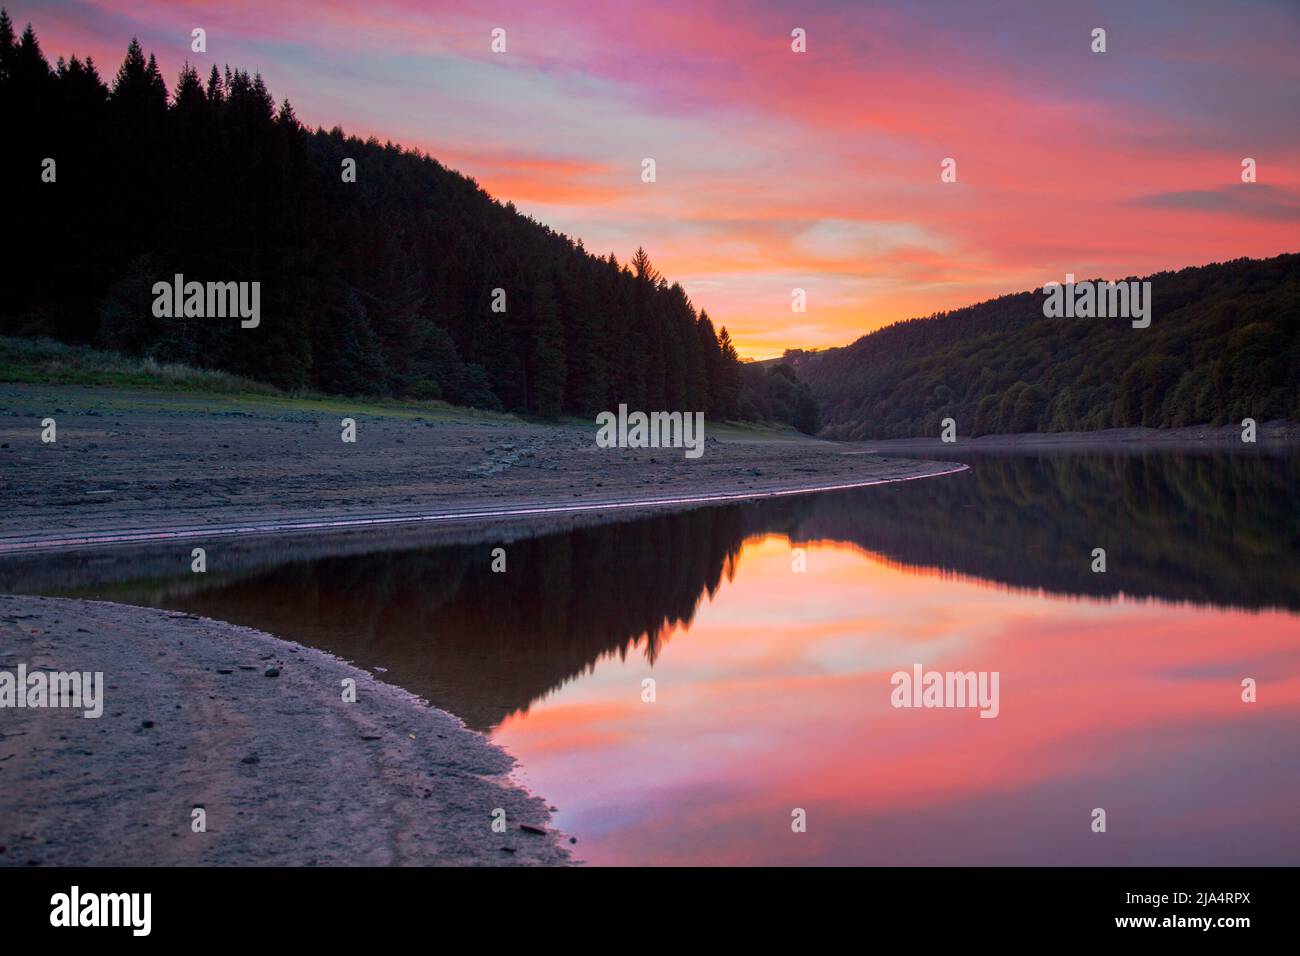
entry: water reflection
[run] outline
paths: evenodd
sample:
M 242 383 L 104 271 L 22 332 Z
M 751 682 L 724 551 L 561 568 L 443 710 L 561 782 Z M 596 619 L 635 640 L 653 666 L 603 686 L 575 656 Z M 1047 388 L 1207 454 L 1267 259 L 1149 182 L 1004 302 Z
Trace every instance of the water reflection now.
M 353 659 L 494 735 L 522 760 L 522 777 L 562 808 L 559 823 L 582 837 L 587 859 L 604 862 L 1085 863 L 1294 863 L 1300 861 L 1300 720 L 1300 512 L 1292 499 L 1300 474 L 1298 456 L 1072 454 L 1043 457 L 978 457 L 964 475 L 864 490 L 694 511 L 513 542 L 506 574 L 494 574 L 487 546 L 384 552 L 284 563 L 225 578 L 196 575 L 92 590 L 110 599 L 176 608 L 253 626 Z M 1002 716 L 983 721 L 970 711 L 900 711 L 889 707 L 889 674 L 915 663 L 934 669 L 997 670 L 1002 674 Z M 1243 706 L 1238 685 L 1244 675 L 1260 680 L 1261 702 Z M 1111 832 L 1091 834 L 1089 812 L 1107 807 Z M 808 810 L 808 833 L 790 833 L 790 812 Z M 806 548 L 807 572 L 792 571 L 791 547 Z M 1107 549 L 1107 573 L 1089 570 L 1096 547 Z M 643 701 L 645 678 L 655 679 L 655 703 Z
M 1086 864 L 1296 863 L 1300 858 L 1300 639 L 1295 616 L 1121 601 L 1088 603 L 909 573 L 842 547 L 812 547 L 805 580 L 792 587 L 788 542 L 768 536 L 746 545 L 735 580 L 699 611 L 690 633 L 670 645 L 652 670 L 643 659 L 602 660 L 588 678 L 568 685 L 523 717 L 508 718 L 495 737 L 522 760 L 522 778 L 560 806 L 559 823 L 582 835 L 588 860 L 607 863 Z M 999 671 L 1002 713 L 988 721 L 972 710 L 893 710 L 888 676 L 915 663 L 932 670 Z M 1239 701 L 1242 675 L 1255 676 L 1269 698 L 1249 707 Z M 656 679 L 657 702 L 643 704 L 638 693 L 645 677 Z M 1091 810 L 1108 811 L 1108 833 L 1090 832 Z M 794 808 L 807 811 L 807 833 L 789 830 Z

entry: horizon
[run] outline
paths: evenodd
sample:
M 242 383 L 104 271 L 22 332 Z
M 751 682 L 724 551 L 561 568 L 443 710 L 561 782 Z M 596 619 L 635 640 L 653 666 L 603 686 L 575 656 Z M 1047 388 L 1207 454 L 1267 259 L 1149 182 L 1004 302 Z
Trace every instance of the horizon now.
M 261 72 L 278 104 L 290 99 L 301 122 L 419 150 L 476 181 L 490 196 L 622 263 L 640 246 L 753 360 L 842 346 L 884 326 L 1040 287 L 1070 272 L 1113 279 L 1291 252 L 1300 215 L 1300 128 L 1285 128 L 1274 117 L 1300 113 L 1300 68 L 1284 54 L 1300 10 L 1270 3 L 1244 11 L 1165 3 L 1141 12 L 1098 3 L 1093 12 L 1045 11 L 1013 2 L 1017 17 L 993 20 L 948 4 L 917 15 L 892 2 L 870 12 L 836 10 L 832 3 L 790 14 L 713 2 L 693 13 L 676 4 L 632 35 L 621 30 L 624 14 L 603 10 L 581 17 L 542 5 L 506 3 L 481 16 L 458 4 L 435 15 L 403 0 L 363 13 L 283 7 L 270 16 L 247 3 L 177 7 L 148 0 L 130 13 L 77 1 L 5 4 L 18 31 L 31 21 L 48 59 L 91 56 L 109 84 L 132 36 L 156 56 L 170 91 L 185 60 L 205 75 L 213 64 Z M 1198 28 L 1161 36 L 1162 15 L 1176 10 Z M 1107 53 L 1089 52 L 1092 26 L 1107 29 Z M 1258 160 L 1258 182 L 1239 182 L 1242 157 Z M 190 29 L 207 30 L 207 53 L 190 52 Z M 807 30 L 807 53 L 790 50 L 792 28 Z M 941 159 L 956 159 L 956 182 L 940 182 Z M 491 30 L 506 29 L 506 53 L 490 51 Z M 656 182 L 640 181 L 644 157 L 656 159 Z M 807 312 L 790 309 L 795 288 L 807 290 Z M 922 69 L 908 59 L 919 50 L 934 54 Z M 1011 47 L 1029 55 L 997 62 Z

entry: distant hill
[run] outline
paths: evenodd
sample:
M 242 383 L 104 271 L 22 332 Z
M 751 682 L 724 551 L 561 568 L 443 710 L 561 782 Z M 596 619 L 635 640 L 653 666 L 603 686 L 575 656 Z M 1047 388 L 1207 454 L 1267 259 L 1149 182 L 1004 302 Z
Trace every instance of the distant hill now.
M 790 351 L 785 356 L 819 404 L 823 436 L 850 440 L 939 435 L 943 418 L 954 418 L 959 435 L 1088 430 L 1131 426 L 1168 427 L 1285 418 L 1300 421 L 1300 253 L 1263 260 L 1241 259 L 1150 276 L 1153 308 L 1150 327 L 1134 328 L 1123 318 L 1045 318 L 1041 290 L 1010 295 L 958 310 L 887 326 L 845 347 L 818 352 Z
M 48 62 L 31 27 L 17 37 L 8 16 L 0 13 L 0 111 L 6 134 L 0 169 L 10 190 L 5 210 L 8 285 L 0 302 L 0 334 L 40 337 L 231 373 L 291 390 L 309 388 L 328 393 L 446 399 L 460 404 L 540 415 L 593 415 L 625 401 L 632 409 L 704 411 L 710 419 L 771 418 L 812 427 L 805 388 L 784 377 L 746 378 L 731 340 L 640 252 L 628 263 L 588 254 L 580 243 L 493 199 L 471 179 L 412 149 L 300 125 L 288 100 L 276 104 L 260 75 L 214 66 L 205 77 L 187 65 L 170 91 L 154 60 L 133 40 L 116 75 L 104 83 L 91 59 Z M 156 317 L 153 286 L 180 273 L 188 282 L 260 282 L 260 322 L 242 329 L 238 319 Z

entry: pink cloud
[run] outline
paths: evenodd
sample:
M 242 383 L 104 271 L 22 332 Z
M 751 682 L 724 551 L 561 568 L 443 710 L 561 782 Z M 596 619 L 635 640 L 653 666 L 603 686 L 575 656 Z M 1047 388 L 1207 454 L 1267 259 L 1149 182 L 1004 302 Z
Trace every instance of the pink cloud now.
M 687 281 L 701 307 L 729 327 L 743 351 L 762 356 L 790 346 L 838 344 L 887 322 L 1035 286 L 1066 271 L 1118 277 L 1245 255 L 1264 256 L 1296 249 L 1295 222 L 1268 209 L 1300 190 L 1300 134 L 1294 124 L 1300 12 L 1264 7 L 1247 13 L 1196 6 L 1176 33 L 1121 5 L 1102 7 L 1112 49 L 1101 56 L 1087 50 L 1090 22 L 1072 12 L 1011 4 L 999 20 L 954 3 L 923 8 L 810 6 L 792 10 L 740 2 L 666 3 L 644 10 L 613 4 L 423 2 L 254 4 L 144 1 L 128 9 L 99 0 L 10 11 L 34 19 L 48 56 L 92 53 L 109 79 L 132 32 L 156 50 L 169 78 L 185 58 L 260 68 L 276 96 L 291 98 L 302 120 L 420 147 L 598 251 L 626 256 L 643 244 L 669 276 Z M 1150 197 L 1211 192 L 1236 183 L 1242 156 L 1258 158 L 1264 190 L 1249 204 L 1152 201 Z M 806 240 L 852 222 L 862 235 L 905 227 L 917 238 L 913 243 L 853 246 L 840 255 Z M 821 288 L 824 313 L 801 316 L 763 306 L 782 284 Z M 187 40 L 194 25 L 209 30 L 209 54 L 190 54 Z M 658 161 L 659 182 L 641 183 L 638 163 L 647 155 Z M 790 51 L 790 29 L 807 29 L 808 53 Z M 507 29 L 507 54 L 490 52 L 490 30 Z M 957 160 L 958 183 L 940 183 L 939 162 Z

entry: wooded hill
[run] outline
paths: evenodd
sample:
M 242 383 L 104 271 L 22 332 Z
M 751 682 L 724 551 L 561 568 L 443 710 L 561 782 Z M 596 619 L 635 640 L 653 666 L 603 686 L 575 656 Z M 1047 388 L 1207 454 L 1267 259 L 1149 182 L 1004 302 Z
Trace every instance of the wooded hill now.
M 1134 426 L 1167 427 L 1300 417 L 1300 253 L 1263 260 L 1245 259 L 1151 275 L 1152 319 L 1148 328 L 1135 328 L 1124 318 L 1045 318 L 1042 291 L 1020 293 L 880 329 L 846 347 L 817 352 L 788 351 L 786 357 L 818 401 L 825 437 L 848 440 L 939 435 L 943 418 L 954 418 L 959 435 L 1087 430 Z
M 205 77 L 187 65 L 170 91 L 153 58 L 133 40 L 111 83 L 103 82 L 92 59 L 47 61 L 31 26 L 18 38 L 6 14 L 0 17 L 0 112 L 7 137 L 0 164 L 14 195 L 5 212 L 12 275 L 0 304 L 0 333 L 51 338 L 244 375 L 291 390 L 446 399 L 460 404 L 540 415 L 591 415 L 624 402 L 634 409 L 704 411 L 711 420 L 767 417 L 810 426 L 808 391 L 789 376 L 746 375 L 728 334 L 655 270 L 643 249 L 628 264 L 589 254 L 580 243 L 491 198 L 473 181 L 416 150 L 301 125 L 288 99 L 277 105 L 259 74 L 213 66 Z M 254 330 L 229 319 L 154 317 L 152 286 L 177 274 L 198 282 L 260 282 L 261 322 Z M 344 160 L 355 160 L 355 183 L 344 179 Z

